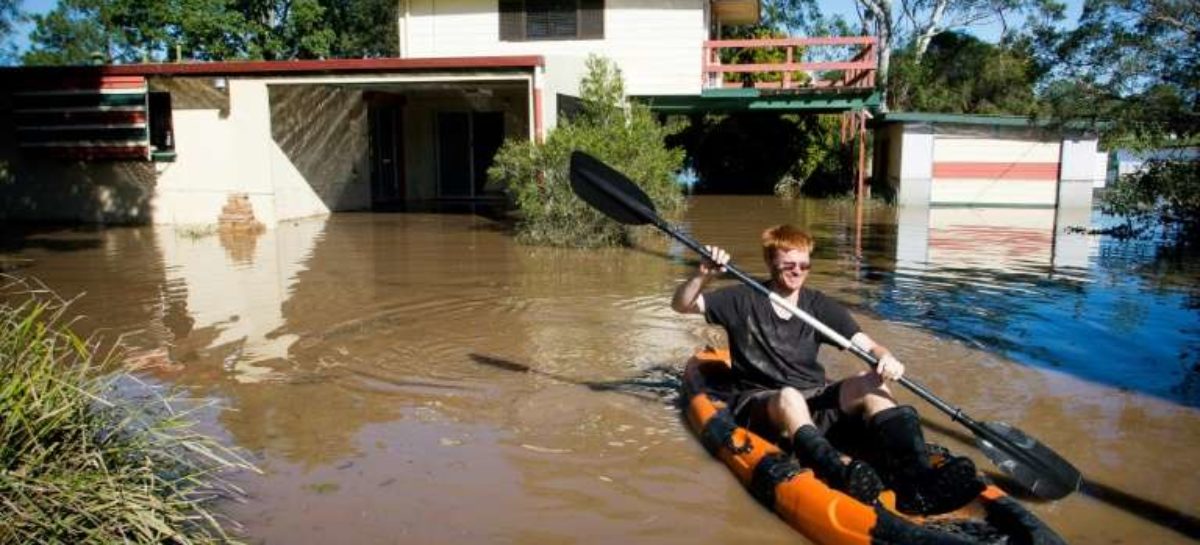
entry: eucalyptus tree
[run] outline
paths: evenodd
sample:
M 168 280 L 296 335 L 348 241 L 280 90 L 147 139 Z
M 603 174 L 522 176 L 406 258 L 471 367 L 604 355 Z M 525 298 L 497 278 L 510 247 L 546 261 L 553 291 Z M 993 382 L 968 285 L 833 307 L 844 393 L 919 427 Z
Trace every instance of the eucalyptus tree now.
M 1054 68 L 1046 93 L 1061 117 L 1103 119 L 1111 123 L 1107 136 L 1125 146 L 1156 147 L 1172 142 L 1196 144 L 1200 133 L 1200 33 L 1200 0 L 1087 0 L 1077 27 L 1070 31 L 1043 36 L 1043 61 Z
M 1057 120 L 1065 122 L 1095 121 L 1109 149 L 1157 150 L 1160 160 L 1150 162 L 1145 170 L 1121 180 L 1109 191 L 1107 202 L 1112 211 L 1128 216 L 1153 215 L 1194 232 L 1200 231 L 1200 160 L 1189 156 L 1200 143 L 1200 20 L 1200 0 L 1086 0 L 1077 28 L 1064 32 L 1049 32 L 1041 35 L 1043 62 L 1053 68 L 1043 93 Z
M 856 5 L 862 32 L 874 35 L 879 39 L 879 56 L 878 83 L 886 90 L 890 73 L 891 57 L 894 49 L 909 47 L 913 62 L 920 63 L 933 39 L 940 34 L 948 31 L 995 25 L 1000 27 L 1000 40 L 1004 41 L 1012 35 L 1014 21 L 1021 18 L 1026 19 L 1020 26 L 1040 27 L 1063 18 L 1066 5 L 1055 0 L 859 0 Z
M 893 54 L 892 76 L 888 83 L 888 96 L 893 107 L 898 110 L 969 114 L 1037 115 L 1042 109 L 1035 90 L 1044 70 L 1036 61 L 1032 45 L 1028 38 L 1011 40 L 1007 43 L 992 44 L 966 33 L 950 31 L 938 34 L 930 41 L 920 62 L 916 61 L 915 43 Z

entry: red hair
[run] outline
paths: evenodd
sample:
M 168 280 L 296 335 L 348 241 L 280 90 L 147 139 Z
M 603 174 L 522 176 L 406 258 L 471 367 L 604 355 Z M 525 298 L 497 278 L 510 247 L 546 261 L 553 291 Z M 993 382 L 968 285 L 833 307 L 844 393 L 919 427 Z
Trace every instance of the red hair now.
M 809 234 L 789 224 L 783 224 L 766 229 L 762 235 L 762 245 L 764 258 L 769 264 L 778 252 L 796 250 L 811 253 L 815 246 L 815 241 Z

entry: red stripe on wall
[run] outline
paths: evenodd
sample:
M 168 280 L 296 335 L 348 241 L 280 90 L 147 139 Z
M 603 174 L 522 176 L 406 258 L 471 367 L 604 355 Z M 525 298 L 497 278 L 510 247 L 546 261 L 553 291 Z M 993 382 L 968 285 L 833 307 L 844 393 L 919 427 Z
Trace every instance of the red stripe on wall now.
M 975 162 L 938 162 L 933 165 L 933 178 L 988 179 L 1008 179 L 1057 181 L 1059 173 L 1059 163 L 997 163 Z
M 79 147 L 62 147 L 50 146 L 48 147 L 39 147 L 23 148 L 22 153 L 29 155 L 49 158 L 62 159 L 91 160 L 146 160 L 149 156 L 149 149 L 145 146 L 101 146 Z
M 14 113 L 16 127 L 33 127 L 107 124 L 117 125 L 143 123 L 148 120 L 145 111 L 83 111 L 75 112 Z

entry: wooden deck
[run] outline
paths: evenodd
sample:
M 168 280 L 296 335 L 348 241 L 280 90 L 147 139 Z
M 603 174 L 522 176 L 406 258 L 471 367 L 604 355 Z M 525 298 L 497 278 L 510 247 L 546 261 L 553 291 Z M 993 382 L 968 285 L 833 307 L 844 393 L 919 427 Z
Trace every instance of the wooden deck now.
M 788 90 L 868 90 L 874 87 L 877 68 L 877 38 L 870 36 L 849 37 L 717 40 L 704 41 L 702 83 L 703 89 L 744 88 Z M 737 58 L 750 56 L 779 58 L 778 62 L 739 62 Z M 721 62 L 722 52 L 735 60 Z M 741 78 L 730 78 L 728 74 L 743 74 Z M 836 59 L 844 54 L 844 59 Z M 807 60 L 819 58 L 827 60 Z

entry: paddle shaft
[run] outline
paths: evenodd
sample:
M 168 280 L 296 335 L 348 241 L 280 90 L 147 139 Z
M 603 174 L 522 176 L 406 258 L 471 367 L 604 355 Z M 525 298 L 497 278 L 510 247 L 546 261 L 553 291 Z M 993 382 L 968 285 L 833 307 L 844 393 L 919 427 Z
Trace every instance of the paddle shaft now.
M 958 408 L 942 400 L 920 384 L 906 377 L 901 377 L 897 382 L 969 429 L 976 437 L 979 446 L 992 461 L 1035 494 L 1050 499 L 1058 499 L 1077 489 L 1082 481 L 1081 473 L 1059 455 L 1019 430 L 1001 423 L 980 423 L 969 417 Z M 571 177 L 572 189 L 587 202 L 614 220 L 627 225 L 640 225 L 649 223 L 709 260 L 713 258 L 706 248 L 659 217 L 652 202 L 639 187 L 622 174 L 587 154 L 577 151 L 572 154 Z M 727 272 L 812 326 L 844 349 L 852 352 L 874 368 L 880 363 L 876 357 L 850 341 L 732 265 L 724 264 Z
M 1057 470 L 1041 459 L 1014 445 L 1011 440 L 976 421 L 957 407 L 941 399 L 917 381 L 903 376 L 896 381 L 918 396 L 969 429 L 977 438 L 1000 448 L 1027 466 L 1045 471 Z M 860 358 L 875 370 L 880 362 L 877 357 L 847 339 L 780 295 L 774 292 L 730 263 L 725 263 L 725 271 L 819 331 L 845 350 L 849 351 Z M 648 216 L 654 225 L 707 259 L 712 260 L 712 254 L 696 241 L 653 214 Z M 1078 486 L 1078 470 L 1069 468 L 1075 483 L 1072 490 Z
M 856 355 L 874 369 L 878 367 L 879 361 L 877 357 L 852 342 L 814 317 L 736 267 L 727 262 L 724 266 L 725 271 L 808 324 L 830 339 L 841 348 Z M 929 403 L 948 415 L 955 421 L 961 422 L 978 435 L 994 440 L 993 434 L 961 411 L 962 410 L 944 401 L 918 382 L 907 377 L 901 377 L 896 381 Z M 651 213 L 651 221 L 655 226 L 707 259 L 712 260 L 710 252 L 696 241 Z
M 726 272 L 746 284 L 807 323 L 832 340 L 841 348 L 849 351 L 864 361 L 873 369 L 878 368 L 879 360 L 873 354 L 852 343 L 847 339 L 815 318 L 768 288 L 733 265 L 726 262 L 724 266 Z M 598 189 L 625 208 L 707 259 L 712 260 L 712 255 L 703 245 L 664 220 L 653 210 L 615 188 L 605 184 L 597 184 Z M 896 380 L 915 394 L 969 429 L 977 436 L 995 443 L 1006 443 L 1005 439 L 999 436 L 967 415 L 959 408 L 943 400 L 919 383 L 907 377 L 902 377 Z

